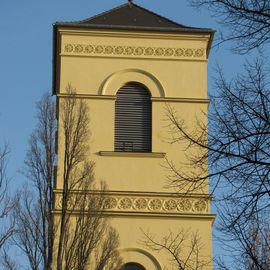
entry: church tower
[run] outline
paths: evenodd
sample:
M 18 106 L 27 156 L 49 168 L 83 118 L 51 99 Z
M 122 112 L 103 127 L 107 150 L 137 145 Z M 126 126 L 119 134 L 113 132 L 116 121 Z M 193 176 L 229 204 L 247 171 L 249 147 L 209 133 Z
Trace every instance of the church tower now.
M 166 122 L 166 108 L 170 105 L 187 123 L 194 124 L 196 118 L 204 119 L 209 105 L 207 94 L 207 62 L 214 31 L 210 29 L 189 27 L 177 23 L 130 2 L 93 17 L 78 22 L 56 22 L 54 28 L 53 91 L 59 101 L 67 96 L 66 87 L 69 83 L 75 87 L 77 97 L 85 100 L 90 108 L 90 126 L 91 132 L 89 157 L 96 163 L 95 172 L 96 178 L 105 180 L 109 187 L 106 212 L 111 218 L 112 226 L 117 229 L 120 237 L 120 253 L 123 259 L 123 269 L 130 270 L 173 270 L 172 258 L 163 250 L 154 250 L 143 244 L 144 233 L 148 233 L 159 240 L 169 235 L 175 235 L 181 231 L 199 234 L 202 245 L 201 257 L 209 261 L 202 269 L 212 269 L 212 225 L 214 217 L 210 210 L 210 198 L 207 185 L 193 192 L 178 191 L 168 186 L 167 178 L 170 173 L 166 168 L 166 160 L 172 160 L 176 164 L 185 161 L 185 147 L 168 143 L 169 133 L 168 122 Z M 57 183 L 55 190 L 56 198 L 62 187 Z M 185 245 L 190 246 L 187 240 Z

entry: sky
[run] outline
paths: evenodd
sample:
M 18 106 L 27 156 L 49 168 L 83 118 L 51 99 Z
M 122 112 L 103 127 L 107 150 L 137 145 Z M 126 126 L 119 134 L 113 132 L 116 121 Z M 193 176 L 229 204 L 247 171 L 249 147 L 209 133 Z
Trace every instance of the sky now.
M 35 111 L 35 105 L 45 91 L 51 91 L 52 81 L 52 24 L 57 21 L 71 21 L 82 20 L 127 2 L 123 0 L 32 0 L 0 0 L 0 116 L 0 147 L 5 143 L 9 144 L 10 151 L 8 173 L 12 179 L 14 187 L 25 180 L 20 172 L 23 167 L 23 162 L 27 147 L 29 137 L 36 124 Z M 190 7 L 187 0 L 134 0 L 135 3 L 184 25 L 197 27 L 210 28 L 216 30 L 218 35 L 220 26 L 216 23 L 216 19 L 205 10 L 197 11 Z M 209 57 L 208 74 L 209 92 L 214 94 L 213 82 L 214 70 L 217 65 L 222 67 L 226 76 L 230 77 L 240 71 L 245 58 L 241 56 L 232 54 L 227 44 L 212 50 Z

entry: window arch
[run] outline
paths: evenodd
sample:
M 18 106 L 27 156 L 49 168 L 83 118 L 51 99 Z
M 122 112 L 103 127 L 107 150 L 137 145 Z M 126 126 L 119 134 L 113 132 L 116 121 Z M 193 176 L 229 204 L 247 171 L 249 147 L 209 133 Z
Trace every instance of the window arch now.
M 115 151 L 122 152 L 122 151 L 129 152 L 152 152 L 152 110 L 151 95 L 148 89 L 139 83 L 132 82 L 125 85 L 119 89 L 116 95 L 115 112 Z
M 145 268 L 139 264 L 135 263 L 128 263 L 126 264 L 125 264 L 121 270 L 145 270 Z

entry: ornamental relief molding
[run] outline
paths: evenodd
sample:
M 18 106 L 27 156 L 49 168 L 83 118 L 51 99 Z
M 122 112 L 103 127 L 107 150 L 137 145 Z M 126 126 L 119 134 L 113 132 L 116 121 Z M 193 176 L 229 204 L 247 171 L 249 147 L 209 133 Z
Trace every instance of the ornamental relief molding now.
M 147 213 L 159 213 L 164 214 L 168 213 L 173 214 L 210 214 L 210 198 L 198 197 L 188 197 L 184 196 L 179 198 L 171 197 L 144 196 L 142 195 L 138 196 L 130 195 L 131 196 L 126 195 L 122 196 L 114 195 L 110 195 L 106 196 L 104 200 L 104 210 L 107 211 L 120 213 L 118 212 Z M 62 202 L 61 193 L 57 193 L 55 199 L 55 209 L 60 210 L 62 206 Z M 74 205 L 70 201 L 69 206 Z M 91 194 L 90 194 L 90 196 L 96 196 Z
M 72 54 L 89 56 L 105 56 L 120 57 L 118 56 L 125 57 L 147 57 L 170 58 L 205 58 L 206 53 L 204 48 L 181 48 L 159 47 L 154 47 L 132 46 L 120 46 L 106 45 L 84 44 L 74 44 L 68 43 L 64 45 L 64 54 Z

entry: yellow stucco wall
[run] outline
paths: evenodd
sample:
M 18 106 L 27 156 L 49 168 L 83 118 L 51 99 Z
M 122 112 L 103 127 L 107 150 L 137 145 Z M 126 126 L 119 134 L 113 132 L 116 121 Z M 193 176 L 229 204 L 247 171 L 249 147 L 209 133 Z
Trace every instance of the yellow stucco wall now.
M 112 224 L 119 231 L 121 243 L 120 249 L 125 262 L 137 260 L 138 263 L 144 264 L 147 270 L 166 269 L 173 269 L 164 253 L 154 253 L 137 243 L 142 236 L 142 229 L 151 231 L 162 238 L 171 231 L 175 233 L 181 228 L 198 231 L 204 244 L 204 256 L 211 257 L 212 249 L 211 227 L 214 217 L 210 212 L 210 200 L 207 196 L 208 186 L 192 195 L 172 194 L 175 190 L 166 188 L 166 178 L 168 174 L 164 167 L 166 163 L 164 156 L 178 164 L 186 160 L 185 145 L 169 144 L 167 140 L 169 136 L 168 124 L 166 120 L 166 105 L 172 106 L 191 127 L 197 118 L 207 122 L 205 115 L 208 107 L 207 90 L 207 50 L 210 40 L 209 34 L 184 34 L 102 31 L 60 28 L 58 34 L 56 90 L 59 101 L 66 96 L 66 87 L 69 83 L 76 88 L 77 97 L 85 99 L 89 107 L 91 136 L 89 137 L 90 151 L 89 156 L 96 164 L 95 172 L 96 178 L 107 182 L 110 190 L 109 197 L 117 203 L 109 211 L 112 217 Z M 138 82 L 144 85 L 150 90 L 152 97 L 152 153 L 146 154 L 118 154 L 114 152 L 114 128 L 115 96 L 118 89 L 127 82 Z M 59 133 L 59 161 L 56 193 L 61 190 L 61 127 Z M 136 203 L 139 199 L 144 200 L 146 204 L 145 208 L 136 208 Z M 151 205 L 155 200 L 160 201 L 160 207 L 154 209 Z M 190 201 L 190 206 L 185 209 L 180 207 L 181 203 Z M 175 203 L 176 207 L 169 207 L 170 203 Z

